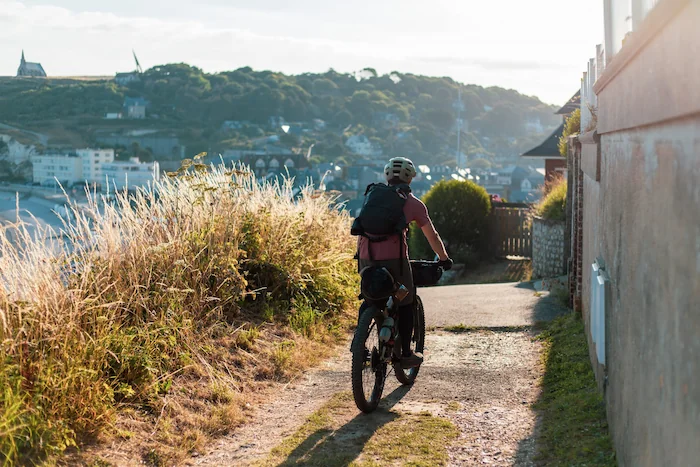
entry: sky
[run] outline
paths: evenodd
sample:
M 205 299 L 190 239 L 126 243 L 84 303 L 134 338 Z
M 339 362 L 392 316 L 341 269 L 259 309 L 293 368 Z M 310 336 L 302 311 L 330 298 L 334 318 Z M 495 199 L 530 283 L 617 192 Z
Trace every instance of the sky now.
M 603 0 L 354 0 L 342 2 L 327 0 L 0 0 L 0 76 L 15 75 L 23 48 L 28 61 L 40 61 L 49 76 L 109 75 L 135 69 L 131 51 L 135 50 L 143 69 L 162 64 L 184 62 L 210 72 L 226 71 L 245 66 L 288 73 L 323 72 L 331 68 L 339 72 L 354 72 L 370 66 L 380 73 L 399 72 L 450 77 L 462 83 L 511 88 L 551 104 L 563 105 L 577 90 L 588 59 L 595 55 L 595 46 L 603 41 Z

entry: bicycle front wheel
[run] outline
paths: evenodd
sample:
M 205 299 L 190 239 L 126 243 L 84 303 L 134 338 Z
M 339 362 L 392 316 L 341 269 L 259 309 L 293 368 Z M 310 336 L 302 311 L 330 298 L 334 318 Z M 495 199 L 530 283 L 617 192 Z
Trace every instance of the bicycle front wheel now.
M 366 413 L 373 412 L 377 408 L 383 391 L 387 367 L 386 363 L 380 361 L 379 324 L 376 319 L 380 312 L 374 307 L 370 307 L 364 311 L 360 318 L 355 333 L 354 346 L 352 350 L 352 369 L 351 373 L 353 394 L 355 402 L 359 410 Z

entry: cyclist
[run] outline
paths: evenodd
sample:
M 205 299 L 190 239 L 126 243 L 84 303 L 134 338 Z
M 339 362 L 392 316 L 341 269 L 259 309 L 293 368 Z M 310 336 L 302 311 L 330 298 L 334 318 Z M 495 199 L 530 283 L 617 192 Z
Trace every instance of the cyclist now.
M 415 290 L 409 258 L 407 240 L 408 226 L 401 234 L 391 235 L 382 241 L 372 241 L 366 236 L 358 236 L 358 266 L 360 271 L 369 266 L 384 267 L 391 273 L 395 281 L 402 284 L 409 290 L 409 294 L 399 304 L 399 332 L 401 336 L 402 350 L 401 364 L 405 369 L 420 365 L 423 360 L 422 354 L 412 352 L 410 348 L 413 325 L 413 302 Z M 420 227 L 444 269 L 449 270 L 452 266 L 452 261 L 448 256 L 444 245 L 429 216 L 427 206 L 410 192 L 410 183 L 417 174 L 412 160 L 402 157 L 396 157 L 389 160 L 384 169 L 385 178 L 389 187 L 398 187 L 406 198 L 403 210 L 407 226 L 413 221 Z M 360 314 L 370 305 L 366 302 L 360 307 Z

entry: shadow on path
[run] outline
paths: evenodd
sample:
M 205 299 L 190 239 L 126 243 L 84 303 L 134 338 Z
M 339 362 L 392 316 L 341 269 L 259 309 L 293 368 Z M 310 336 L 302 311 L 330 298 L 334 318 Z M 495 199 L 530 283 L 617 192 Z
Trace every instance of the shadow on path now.
M 399 415 L 390 411 L 411 389 L 407 386 L 400 386 L 391 393 L 383 398 L 378 409 L 374 412 L 369 414 L 360 413 L 344 425 L 335 430 L 327 428 L 320 429 L 311 434 L 296 448 L 289 455 L 279 466 L 301 465 L 331 467 L 338 466 L 346 466 L 360 455 L 366 444 L 378 429 L 396 419 Z

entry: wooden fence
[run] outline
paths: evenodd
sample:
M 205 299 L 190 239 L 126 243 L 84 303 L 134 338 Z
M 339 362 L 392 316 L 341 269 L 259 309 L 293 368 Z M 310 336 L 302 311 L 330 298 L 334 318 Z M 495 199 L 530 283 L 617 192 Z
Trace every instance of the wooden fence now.
M 532 225 L 529 205 L 522 203 L 494 203 L 490 217 L 490 248 L 492 256 L 499 258 L 510 256 L 532 257 Z

